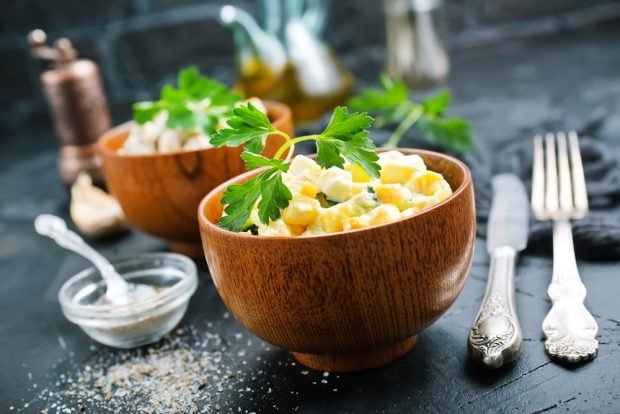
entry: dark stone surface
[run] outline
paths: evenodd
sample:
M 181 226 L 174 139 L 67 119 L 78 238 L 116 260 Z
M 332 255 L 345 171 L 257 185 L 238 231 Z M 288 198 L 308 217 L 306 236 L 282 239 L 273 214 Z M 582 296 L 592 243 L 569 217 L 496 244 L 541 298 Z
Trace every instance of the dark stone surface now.
M 552 363 L 544 353 L 540 325 L 550 305 L 546 294 L 552 267 L 551 255 L 526 252 L 521 258 L 517 272 L 517 305 L 525 341 L 519 359 L 513 364 L 492 372 L 472 364 L 465 347 L 468 331 L 478 309 L 486 283 L 488 263 L 483 240 L 478 240 L 469 278 L 457 302 L 438 321 L 422 333 L 417 346 L 401 360 L 380 369 L 354 374 L 324 376 L 313 371 L 306 375 L 284 350 L 270 349 L 228 317 L 204 266 L 200 276 L 200 286 L 180 327 L 195 326 L 201 332 L 217 333 L 230 342 L 229 357 L 237 362 L 235 368 L 247 373 L 247 392 L 227 388 L 217 398 L 222 401 L 222 412 L 289 412 L 312 413 L 511 412 L 520 413 L 549 412 L 620 413 L 620 320 L 617 293 L 620 288 L 619 261 L 601 262 L 578 261 L 579 269 L 588 291 L 587 304 L 599 326 L 600 351 L 595 361 L 573 368 Z M 41 135 L 31 134 L 25 125 L 22 133 L 6 139 L 0 159 L 0 322 L 0 412 L 9 412 L 11 406 L 35 413 L 46 405 L 36 398 L 42 388 L 50 386 L 69 368 L 67 360 L 79 365 L 96 354 L 112 354 L 117 351 L 94 345 L 78 328 L 64 319 L 55 297 L 62 282 L 86 265 L 80 258 L 65 252 L 33 233 L 32 222 L 37 213 L 50 212 L 67 217 L 67 196 L 55 174 L 55 147 L 51 132 Z M 481 148 L 477 156 L 484 165 L 497 172 L 507 169 L 514 160 L 500 158 L 503 150 L 541 131 L 583 127 L 596 118 L 599 125 L 591 135 L 609 145 L 610 156 L 620 159 L 620 77 L 619 32 L 618 27 L 597 31 L 504 44 L 500 47 L 472 50 L 454 55 L 454 70 L 450 82 L 454 97 L 452 112 L 469 117 Z M 133 231 L 129 236 L 94 244 L 109 258 L 165 249 L 162 242 Z M 375 80 L 380 54 L 362 52 L 355 57 L 355 69 L 364 84 Z M 404 146 L 428 146 L 413 134 L 404 142 Z M 611 219 L 620 219 L 618 208 L 607 213 Z M 380 142 L 387 133 L 378 130 L 373 134 Z M 242 342 L 235 340 L 238 333 L 242 333 Z

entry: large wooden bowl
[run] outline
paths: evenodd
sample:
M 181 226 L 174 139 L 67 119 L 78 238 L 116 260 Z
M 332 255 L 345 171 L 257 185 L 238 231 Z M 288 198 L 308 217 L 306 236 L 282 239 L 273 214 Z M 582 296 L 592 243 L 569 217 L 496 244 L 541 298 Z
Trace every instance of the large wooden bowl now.
M 242 149 L 225 147 L 145 155 L 125 155 L 118 152 L 128 135 L 132 123 L 126 123 L 105 133 L 100 139 L 98 145 L 102 157 L 105 180 L 108 188 L 118 200 L 129 221 L 142 231 L 169 240 L 171 250 L 195 257 L 202 257 L 202 251 L 196 212 L 201 199 L 216 186 L 229 179 L 246 171 L 240 156 Z M 293 136 L 293 122 L 290 109 L 284 104 L 265 101 L 273 126 Z M 273 134 L 267 141 L 265 154 L 273 155 L 283 142 L 283 138 Z
M 463 287 L 471 263 L 475 237 L 475 212 L 473 186 L 470 172 L 464 164 L 449 156 L 421 150 L 400 149 L 405 154 L 419 154 L 431 170 L 442 173 L 455 193 L 439 204 L 415 215 L 393 222 L 365 229 L 323 235 L 292 238 L 280 237 L 261 237 L 227 231 L 215 225 L 222 214 L 221 196 L 228 185 L 243 182 L 255 175 L 254 171 L 239 176 L 217 187 L 202 200 L 198 212 L 204 252 L 216 288 L 231 313 L 251 332 L 268 342 L 291 351 L 299 362 L 314 369 L 332 371 L 356 371 L 380 366 L 401 357 L 414 346 L 419 332 L 439 318 L 455 300 Z

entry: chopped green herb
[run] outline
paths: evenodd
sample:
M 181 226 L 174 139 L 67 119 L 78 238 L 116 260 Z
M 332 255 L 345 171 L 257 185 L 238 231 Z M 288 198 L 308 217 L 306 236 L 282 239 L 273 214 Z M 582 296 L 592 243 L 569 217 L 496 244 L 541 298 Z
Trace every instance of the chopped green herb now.
M 212 145 L 219 147 L 225 144 L 232 146 L 238 146 L 244 144 L 248 150 L 254 153 L 260 153 L 263 151 L 266 139 L 271 134 L 276 130 L 271 124 L 266 114 L 256 108 L 248 101 L 247 105 L 242 105 L 232 110 L 233 116 L 226 121 L 230 128 L 223 128 L 213 135 L 211 141 Z
M 133 105 L 134 120 L 140 125 L 153 120 L 162 112 L 168 112 L 166 127 L 182 129 L 200 130 L 209 135 L 215 132 L 219 118 L 227 113 L 235 104 L 241 100 L 241 96 L 231 91 L 223 84 L 215 80 L 201 75 L 197 68 L 189 67 L 180 71 L 178 78 L 178 89 L 170 85 L 165 85 L 160 92 L 160 100 L 152 102 L 139 102 Z
M 325 208 L 331 207 L 336 205 L 340 203 L 339 202 L 329 199 L 324 193 L 320 192 L 319 194 L 318 192 L 316 197 L 322 207 Z

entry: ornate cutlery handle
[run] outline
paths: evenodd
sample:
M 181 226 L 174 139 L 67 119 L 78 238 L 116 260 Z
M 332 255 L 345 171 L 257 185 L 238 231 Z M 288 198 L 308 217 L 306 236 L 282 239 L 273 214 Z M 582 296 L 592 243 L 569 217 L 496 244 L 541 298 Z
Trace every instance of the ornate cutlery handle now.
M 468 342 L 468 350 L 475 361 L 490 368 L 496 368 L 514 360 L 517 356 L 521 346 L 522 338 L 521 329 L 517 317 L 514 299 L 514 265 L 517 251 L 510 247 L 498 247 L 491 254 L 491 262 L 486 292 L 479 312 L 471 329 Z
M 545 349 L 549 356 L 554 359 L 571 363 L 575 363 L 595 358 L 598 348 L 598 342 L 596 338 L 598 330 L 597 324 L 593 317 L 583 304 L 586 294 L 586 289 L 579 276 L 574 251 L 571 227 L 569 220 L 558 220 L 554 224 L 553 246 L 554 260 L 552 281 L 547 292 L 553 304 L 543 323 L 542 327 L 545 337 Z

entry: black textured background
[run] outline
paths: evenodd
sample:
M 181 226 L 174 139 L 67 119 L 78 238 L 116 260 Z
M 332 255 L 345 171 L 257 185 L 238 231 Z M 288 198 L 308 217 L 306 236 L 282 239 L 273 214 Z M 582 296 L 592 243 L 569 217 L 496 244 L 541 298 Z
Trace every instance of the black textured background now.
M 77 0 L 1 0 L 0 8 L 0 140 L 19 131 L 23 126 L 47 128 L 50 122 L 39 84 L 39 73 L 46 65 L 30 58 L 26 36 L 31 29 L 40 28 L 48 31 L 50 40 L 65 36 L 73 40 L 81 55 L 96 61 L 101 65 L 106 90 L 116 123 L 129 118 L 129 106 L 132 101 L 153 97 L 164 82 L 171 82 L 180 67 L 194 64 L 210 74 L 228 82 L 234 81 L 231 32 L 214 20 L 222 4 L 232 3 L 256 13 L 257 0 L 111 0 L 99 1 Z M 620 17 L 620 2 L 612 0 L 446 0 L 445 12 L 452 50 L 458 50 L 501 42 L 507 39 L 522 38 L 575 30 Z M 331 0 L 331 15 L 326 36 L 328 40 L 362 80 L 374 80 L 383 66 L 385 33 L 383 2 L 379 0 Z M 362 55 L 376 57 L 370 70 L 358 64 Z

